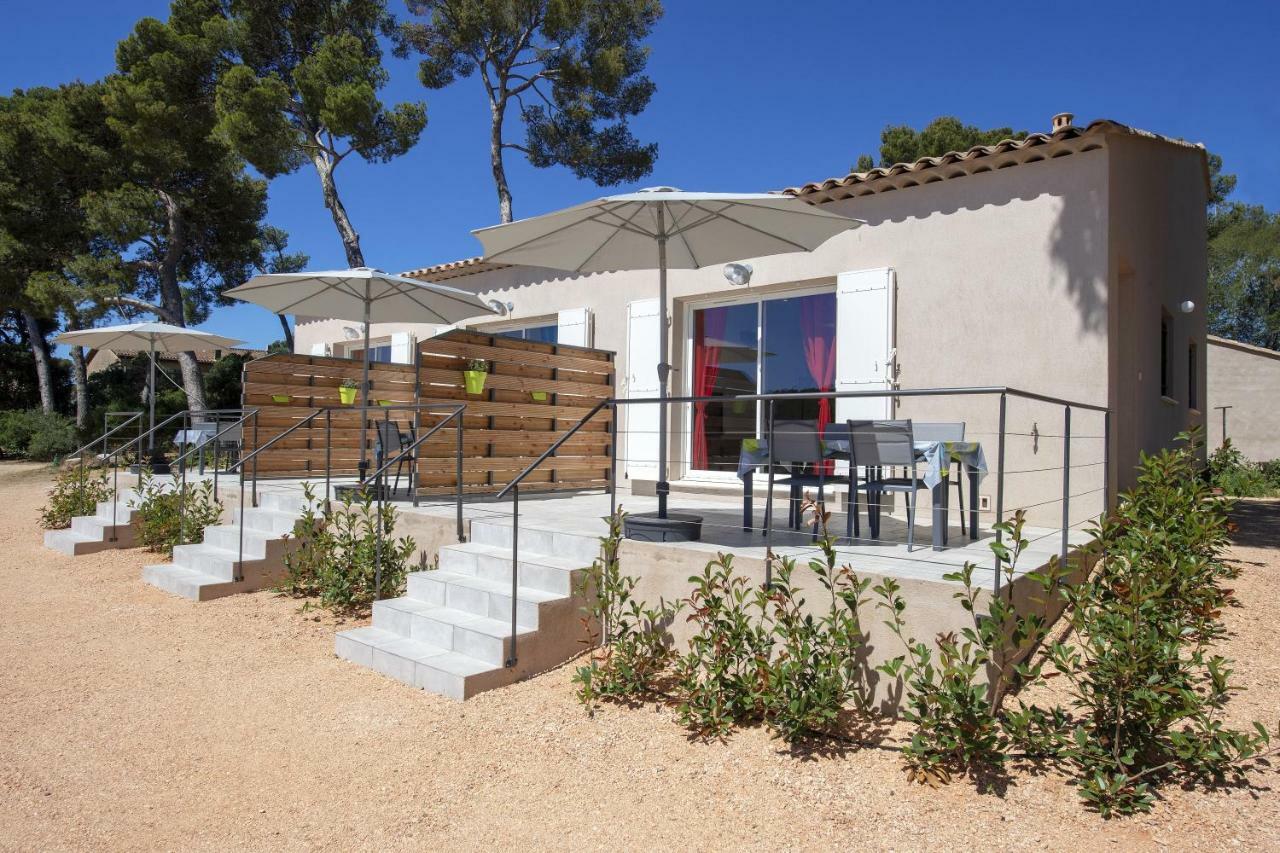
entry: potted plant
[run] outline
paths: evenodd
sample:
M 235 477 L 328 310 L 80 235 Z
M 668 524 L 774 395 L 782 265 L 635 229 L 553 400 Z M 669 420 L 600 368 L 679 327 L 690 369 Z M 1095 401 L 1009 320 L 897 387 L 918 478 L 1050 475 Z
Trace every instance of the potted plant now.
M 358 385 L 355 380 L 348 378 L 342 380 L 339 390 L 340 401 L 344 405 L 352 405 L 355 401 Z
M 465 382 L 466 392 L 470 394 L 479 394 L 483 392 L 488 370 L 488 362 L 482 359 L 471 359 L 466 362 L 466 367 L 463 372 Z

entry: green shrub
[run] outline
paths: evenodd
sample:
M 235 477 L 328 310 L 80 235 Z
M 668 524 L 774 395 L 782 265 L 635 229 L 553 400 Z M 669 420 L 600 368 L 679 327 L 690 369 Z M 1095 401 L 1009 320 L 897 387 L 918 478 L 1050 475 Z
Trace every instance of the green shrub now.
M 859 579 L 848 565 L 838 566 L 835 539 L 828 531 L 829 514 L 817 504 L 807 503 L 803 511 L 817 513 L 821 524 L 820 555 L 807 564 L 827 595 L 825 612 L 817 616 L 807 611 L 799 588 L 793 584 L 795 561 L 791 558 L 776 559 L 772 585 L 765 593 L 766 623 L 773 644 L 765 667 L 762 695 L 764 721 L 773 733 L 785 741 L 794 742 L 834 729 L 841 713 L 851 702 L 864 712 L 868 705 L 859 657 L 866 638 L 858 614 L 870 581 Z
M 577 698 L 592 711 L 598 700 L 633 701 L 649 695 L 657 689 L 657 680 L 668 668 L 674 656 L 666 626 L 673 620 L 682 605 L 662 602 L 656 607 L 647 607 L 633 595 L 637 580 L 622 573 L 618 553 L 625 515 L 620 506 L 614 515 L 605 519 L 609 526 L 608 534 L 601 538 L 602 556 L 594 562 L 578 590 L 588 602 L 583 608 L 583 623 L 587 633 L 586 643 L 593 648 L 588 663 L 575 671 L 573 682 L 578 685 Z
M 138 543 L 149 550 L 170 555 L 176 545 L 203 542 L 204 527 L 219 523 L 223 507 L 213 494 L 212 482 L 186 483 L 184 487 L 176 486 L 168 488 L 145 472 L 135 497 L 130 502 L 134 509 Z
M 46 529 L 64 529 L 69 527 L 73 517 L 95 515 L 97 503 L 110 500 L 115 492 L 109 484 L 106 471 L 77 467 L 58 473 L 48 497 L 48 503 L 41 511 L 41 526 Z
M 307 483 L 303 488 L 308 507 L 294 533 L 300 546 L 285 557 L 287 575 L 281 590 L 300 597 L 318 598 L 321 605 L 338 612 L 361 613 L 375 600 L 397 596 L 403 594 L 411 558 L 417 549 L 412 537 L 392 538 L 397 517 L 395 506 L 384 505 L 380 513 L 367 491 L 354 499 L 349 491 L 343 494 L 338 510 L 327 513 L 316 513 L 314 491 Z M 381 576 L 379 584 L 376 555 L 381 537 Z
M 1064 589 L 1071 640 L 1051 643 L 1047 656 L 1070 692 L 1070 708 L 1022 706 L 1011 717 L 1010 733 L 1029 751 L 1054 758 L 1075 770 L 1081 797 L 1105 816 L 1150 810 L 1163 783 L 1218 783 L 1239 775 L 1270 741 L 1268 731 L 1258 723 L 1248 732 L 1224 728 L 1219 717 L 1233 691 L 1230 663 L 1211 649 L 1224 630 L 1219 617 L 1231 594 L 1221 584 L 1237 573 L 1221 559 L 1228 542 L 1228 502 L 1215 497 L 1211 485 L 1201 477 L 1193 438 L 1188 445 L 1141 458 L 1137 487 L 1121 497 L 1118 509 L 1093 532 L 1105 558 L 1087 581 Z
M 1245 458 L 1232 444 L 1229 438 L 1207 458 L 1210 483 L 1228 495 L 1239 497 L 1268 497 L 1280 493 L 1280 460 L 1273 460 L 1264 464 L 1255 463 Z
M 75 450 L 79 446 L 74 422 L 67 417 L 54 413 L 46 413 L 38 409 L 0 412 L 0 455 L 9 458 L 24 458 L 36 461 L 51 461 Z
M 763 705 L 762 693 L 771 643 L 770 633 L 763 623 L 766 597 L 762 589 L 751 586 L 746 578 L 733 572 L 731 555 L 722 553 L 706 564 L 702 574 L 689 577 L 694 589 L 684 605 L 691 611 L 688 619 L 695 629 L 686 654 L 680 658 L 677 667 L 679 690 L 678 714 L 681 722 L 700 737 L 726 737 L 735 726 L 760 717 Z

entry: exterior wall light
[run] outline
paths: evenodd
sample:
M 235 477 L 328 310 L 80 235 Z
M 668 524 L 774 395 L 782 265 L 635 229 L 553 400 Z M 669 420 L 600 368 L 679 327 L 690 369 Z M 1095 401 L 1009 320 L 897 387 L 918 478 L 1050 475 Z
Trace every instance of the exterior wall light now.
M 1181 303 L 1180 308 L 1181 312 L 1185 314 L 1190 314 L 1195 310 L 1196 306 L 1194 302 L 1190 300 L 1186 300 Z
M 734 262 L 725 265 L 723 269 L 723 274 L 730 284 L 736 286 L 743 286 L 748 285 L 753 273 L 753 269 L 750 264 Z

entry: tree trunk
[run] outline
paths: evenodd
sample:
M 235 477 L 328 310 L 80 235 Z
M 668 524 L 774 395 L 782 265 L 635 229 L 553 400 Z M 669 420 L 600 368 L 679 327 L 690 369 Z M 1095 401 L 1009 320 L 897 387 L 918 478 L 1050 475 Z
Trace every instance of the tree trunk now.
M 502 135 L 506 101 L 491 102 L 491 167 L 499 201 L 500 222 L 505 224 L 513 221 L 513 210 L 512 199 L 506 176 L 503 158 Z
M 165 255 L 159 266 L 160 307 L 165 311 L 162 319 L 174 325 L 186 327 L 182 296 L 178 278 L 178 265 L 185 249 L 185 225 L 182 212 L 176 200 L 165 191 L 158 192 L 166 210 L 168 238 Z M 188 409 L 201 410 L 206 408 L 203 379 L 193 353 L 185 352 L 177 354 L 183 378 L 183 388 L 187 398 Z
M 75 419 L 77 428 L 83 430 L 85 426 L 88 414 L 87 377 L 83 347 L 75 346 L 71 347 L 72 375 L 75 393 Z
M 22 316 L 28 333 L 29 343 L 35 360 L 42 410 L 47 414 L 53 412 L 55 404 L 51 362 L 46 341 L 38 320 L 33 314 L 23 311 Z
M 333 174 L 333 165 L 324 152 L 319 152 L 313 155 L 313 164 L 320 178 L 324 203 L 331 213 L 332 218 L 342 240 L 349 267 L 354 268 L 366 266 L 360 245 L 360 237 L 354 228 L 340 199 Z
M 290 352 L 294 351 L 294 342 L 293 331 L 289 324 L 286 316 L 282 314 L 277 316 L 282 328 L 285 342 Z

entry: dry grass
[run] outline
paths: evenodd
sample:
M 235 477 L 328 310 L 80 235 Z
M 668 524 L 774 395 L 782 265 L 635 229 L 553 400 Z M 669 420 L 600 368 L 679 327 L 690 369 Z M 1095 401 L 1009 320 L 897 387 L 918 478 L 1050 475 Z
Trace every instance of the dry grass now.
M 1003 796 L 980 794 L 963 782 L 936 791 L 906 783 L 892 749 L 867 749 L 836 755 L 795 757 L 761 730 L 745 730 L 724 744 L 691 744 L 666 709 L 608 707 L 589 719 L 571 696 L 569 667 L 459 705 L 406 687 L 332 656 L 333 621 L 299 614 L 296 603 L 264 592 L 195 605 L 142 585 L 139 568 L 155 556 L 128 550 L 72 559 L 42 549 L 35 521 L 48 476 L 34 465 L 0 465 L 0 810 L 0 847 L 7 849 L 450 848 L 618 848 L 753 849 L 854 847 L 864 849 L 1277 849 L 1280 845 L 1280 804 L 1274 771 L 1255 774 L 1253 790 L 1171 791 L 1153 815 L 1108 823 L 1082 809 L 1073 790 L 1060 777 L 1019 772 Z M 1244 566 L 1226 648 L 1250 690 L 1232 703 L 1232 717 L 1273 719 L 1280 704 L 1280 505 L 1247 506 L 1235 556 Z

